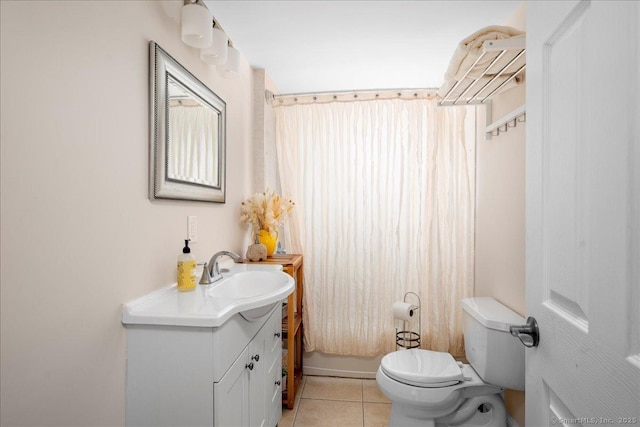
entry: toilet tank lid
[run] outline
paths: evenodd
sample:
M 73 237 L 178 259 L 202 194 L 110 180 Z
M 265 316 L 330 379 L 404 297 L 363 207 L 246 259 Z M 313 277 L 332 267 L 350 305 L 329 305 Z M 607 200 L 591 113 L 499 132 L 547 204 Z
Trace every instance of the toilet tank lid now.
M 461 300 L 461 305 L 464 311 L 476 319 L 479 323 L 488 328 L 500 331 L 509 332 L 509 326 L 514 325 L 521 325 L 525 323 L 525 319 L 507 307 L 503 305 L 493 298 L 487 297 L 476 297 L 474 298 L 466 298 Z

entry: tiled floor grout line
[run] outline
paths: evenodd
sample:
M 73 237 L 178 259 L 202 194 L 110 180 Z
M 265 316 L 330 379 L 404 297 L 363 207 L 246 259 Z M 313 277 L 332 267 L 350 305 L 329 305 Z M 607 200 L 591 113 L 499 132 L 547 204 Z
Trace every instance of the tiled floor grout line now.
M 341 402 L 360 403 L 364 402 L 361 400 L 355 400 L 341 399 L 321 398 L 315 398 L 317 397 L 309 398 L 304 398 L 304 397 L 300 399 L 307 400 L 317 400 L 322 401 Z
M 370 390 L 370 384 L 364 379 L 358 379 L 360 382 L 360 395 L 359 399 L 350 400 L 340 399 L 309 397 L 310 396 L 305 397 L 308 376 L 307 378 L 306 375 L 300 387 L 293 412 L 290 427 L 296 427 L 296 423 L 302 422 L 305 416 L 300 414 L 300 411 L 303 404 L 308 405 L 315 401 L 330 402 L 341 402 L 355 404 L 360 403 L 361 407 L 361 422 L 360 427 L 365 427 L 367 424 L 366 418 L 367 410 L 365 407 L 365 402 L 370 405 L 372 411 L 378 405 L 390 405 L 390 402 L 381 401 L 371 396 L 365 399 L 364 394 L 364 386 L 367 385 L 367 390 Z M 377 420 L 379 416 L 377 416 L 371 420 Z M 357 423 L 354 427 L 358 426 Z
M 365 419 L 364 402 L 364 381 L 361 380 L 361 400 L 362 420 L 362 427 L 364 427 L 365 423 Z
M 300 397 L 297 402 L 297 406 L 295 400 L 296 400 L 294 396 L 294 413 L 292 422 L 291 427 L 295 427 L 295 423 L 300 407 L 302 399 L 302 395 L 306 384 L 306 379 L 307 378 L 303 377 L 301 382 L 301 386 L 299 391 L 298 392 Z
M 298 401 L 298 407 L 296 410 L 293 422 L 292 427 L 295 427 L 295 422 L 297 419 L 300 412 L 300 407 L 302 403 L 303 395 L 307 384 L 308 376 L 304 376 L 306 377 L 303 377 L 303 382 L 302 386 L 300 390 L 300 397 Z

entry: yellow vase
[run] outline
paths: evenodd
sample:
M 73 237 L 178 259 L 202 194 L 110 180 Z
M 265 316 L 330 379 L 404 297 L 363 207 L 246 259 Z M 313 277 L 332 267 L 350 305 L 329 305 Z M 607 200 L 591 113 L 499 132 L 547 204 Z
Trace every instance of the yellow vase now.
M 274 231 L 273 234 L 268 232 L 267 230 L 259 230 L 257 234 L 258 239 L 260 243 L 264 245 L 267 249 L 267 256 L 271 256 L 275 252 L 279 235 L 277 231 Z

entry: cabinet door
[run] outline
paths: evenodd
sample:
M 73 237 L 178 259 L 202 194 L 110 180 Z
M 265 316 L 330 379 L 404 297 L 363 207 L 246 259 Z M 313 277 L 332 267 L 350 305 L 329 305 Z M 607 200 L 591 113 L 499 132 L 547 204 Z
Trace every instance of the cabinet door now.
M 266 367 L 265 379 L 266 417 L 268 427 L 274 427 L 280 420 L 282 412 L 282 356 L 282 347 L 281 332 L 282 320 L 281 311 L 277 310 L 271 317 L 265 326 L 265 369 Z
M 269 365 L 277 356 L 282 356 L 282 317 L 280 309 L 278 307 L 278 312 L 274 312 L 270 319 L 266 322 L 265 329 L 265 351 L 266 357 L 269 361 Z
M 273 427 L 278 424 L 282 415 L 282 394 L 281 390 L 282 382 L 282 353 L 278 352 L 277 356 L 272 361 L 265 376 L 265 393 L 267 401 L 267 411 L 268 427 Z
M 247 366 L 249 362 L 249 348 L 246 348 L 229 370 L 219 382 L 214 384 L 214 426 L 225 427 L 246 427 L 250 426 L 249 408 L 249 374 L 251 372 Z
M 267 360 L 265 360 L 265 327 L 261 331 L 248 346 L 250 364 L 252 364 L 252 368 L 249 372 L 249 401 L 250 405 L 249 410 L 249 419 L 251 427 L 266 427 L 266 408 L 265 383 L 265 377 Z

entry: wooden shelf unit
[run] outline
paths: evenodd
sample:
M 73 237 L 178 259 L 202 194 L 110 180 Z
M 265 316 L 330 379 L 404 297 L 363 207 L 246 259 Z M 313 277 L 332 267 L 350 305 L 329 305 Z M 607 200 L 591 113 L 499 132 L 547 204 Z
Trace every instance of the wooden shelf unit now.
M 287 317 L 283 318 L 282 327 L 283 339 L 286 339 L 288 355 L 287 366 L 287 388 L 283 393 L 283 405 L 286 405 L 288 409 L 293 409 L 295 401 L 295 395 L 303 375 L 302 354 L 302 339 L 303 331 L 302 312 L 303 306 L 302 302 L 304 289 L 303 284 L 303 259 L 301 254 L 274 254 L 265 261 L 259 261 L 255 263 L 265 264 L 277 264 L 282 265 L 283 271 L 293 277 L 296 282 L 295 291 L 288 297 L 287 304 Z M 246 263 L 254 263 L 248 260 L 237 261 L 239 262 Z

